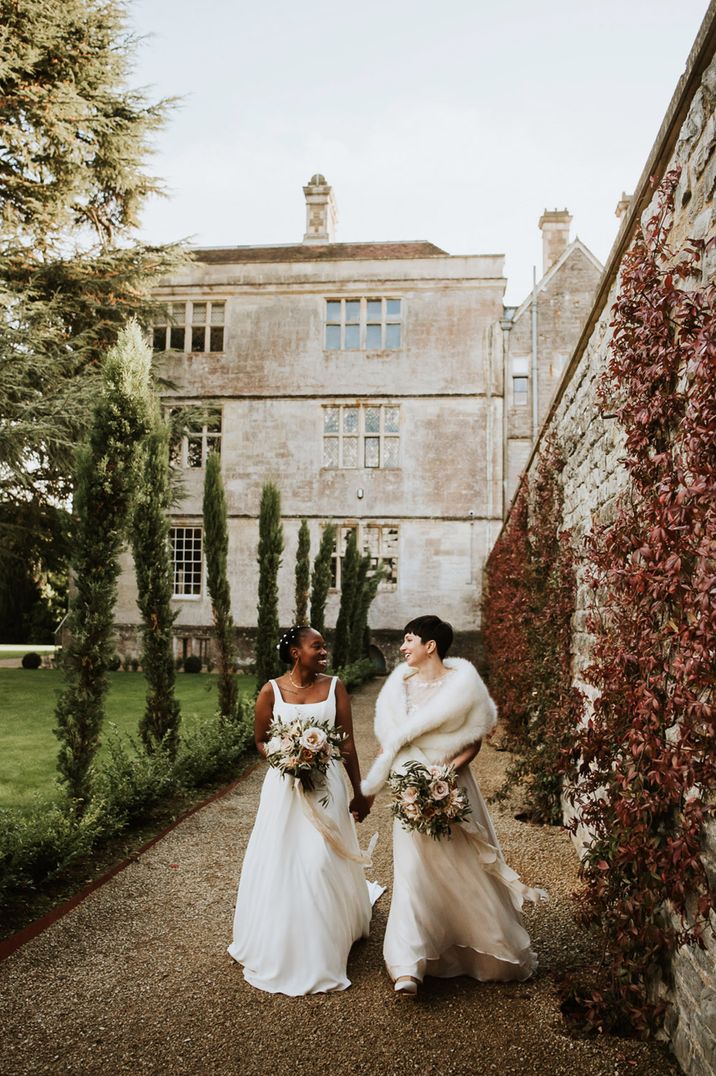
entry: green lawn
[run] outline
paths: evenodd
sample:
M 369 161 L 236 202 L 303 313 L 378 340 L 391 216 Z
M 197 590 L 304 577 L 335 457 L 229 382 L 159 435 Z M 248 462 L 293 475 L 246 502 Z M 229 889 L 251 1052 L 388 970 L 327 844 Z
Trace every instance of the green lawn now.
M 53 733 L 55 697 L 62 685 L 62 674 L 55 670 L 31 670 L 2 668 L 0 675 L 0 807 L 31 806 L 35 792 L 47 797 L 56 797 L 56 758 L 59 744 Z M 145 678 L 139 673 L 110 673 L 111 686 L 107 697 L 105 734 L 110 731 L 109 721 L 115 724 L 120 734 L 138 739 L 138 723 L 143 711 L 146 688 Z M 177 696 L 181 702 L 182 720 L 185 727 L 194 725 L 214 713 L 217 707 L 216 695 L 217 677 L 204 674 L 178 674 L 177 679 Z M 239 690 L 245 692 L 253 689 L 255 681 L 253 677 L 239 677 Z

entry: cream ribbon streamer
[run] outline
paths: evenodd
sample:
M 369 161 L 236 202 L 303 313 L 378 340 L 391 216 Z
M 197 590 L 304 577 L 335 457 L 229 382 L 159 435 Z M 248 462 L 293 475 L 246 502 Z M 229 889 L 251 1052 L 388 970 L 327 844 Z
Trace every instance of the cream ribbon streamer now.
M 511 900 L 517 910 L 521 911 L 524 901 L 535 903 L 549 900 L 549 896 L 546 890 L 538 887 L 529 887 L 522 883 L 517 873 L 507 865 L 497 849 L 481 834 L 482 827 L 475 823 L 479 827 L 477 831 L 461 826 L 455 827 L 456 831 L 463 833 L 465 837 L 473 843 L 482 864 L 487 873 L 499 879 L 509 891 Z
M 332 819 L 327 815 L 317 810 L 311 799 L 307 796 L 299 778 L 294 778 L 294 788 L 299 796 L 304 814 L 326 841 L 329 846 L 342 858 L 366 866 L 372 866 L 372 855 L 378 840 L 378 832 L 373 834 L 365 851 L 360 850 L 356 853 L 345 847 L 341 835 Z

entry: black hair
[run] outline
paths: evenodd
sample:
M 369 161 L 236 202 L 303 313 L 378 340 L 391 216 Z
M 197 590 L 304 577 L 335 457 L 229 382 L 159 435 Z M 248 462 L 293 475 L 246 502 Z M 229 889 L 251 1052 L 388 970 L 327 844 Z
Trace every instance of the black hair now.
M 294 625 L 281 635 L 277 647 L 280 659 L 286 664 L 291 664 L 292 658 L 290 653 L 291 647 L 298 645 L 303 634 L 312 629 L 310 625 Z
M 418 635 L 424 645 L 431 640 L 436 642 L 437 651 L 441 660 L 445 657 L 453 641 L 453 629 L 449 622 L 441 620 L 437 615 L 423 615 L 410 620 L 404 629 L 404 634 Z

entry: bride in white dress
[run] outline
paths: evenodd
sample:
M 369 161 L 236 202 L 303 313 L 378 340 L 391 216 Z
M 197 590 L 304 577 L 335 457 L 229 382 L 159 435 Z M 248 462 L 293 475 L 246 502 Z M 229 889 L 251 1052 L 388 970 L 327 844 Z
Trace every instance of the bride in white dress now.
M 371 801 L 360 792 L 360 770 L 353 740 L 350 701 L 343 683 L 326 675 L 327 651 L 321 634 L 304 625 L 284 634 L 278 648 L 283 661 L 293 666 L 289 672 L 263 686 L 256 701 L 255 733 L 257 748 L 264 758 L 272 716 L 285 721 L 308 718 L 337 724 L 346 735 L 343 750 L 345 766 L 354 794 L 349 805 L 340 763 L 330 762 L 324 786 L 307 793 L 292 779 L 270 766 L 264 780 L 258 811 L 243 863 L 234 918 L 233 940 L 227 952 L 244 967 L 244 979 L 259 990 L 293 996 L 345 989 L 351 985 L 345 971 L 352 943 L 369 933 L 372 904 L 384 889 L 365 880 L 363 870 L 370 857 L 359 849 L 354 820 L 362 821 L 369 812 Z M 326 806 L 320 802 L 328 794 Z
M 452 837 L 437 839 L 413 830 L 407 832 L 396 818 L 393 831 L 394 873 L 393 894 L 384 943 L 384 960 L 397 992 L 414 997 L 424 976 L 451 977 L 464 974 L 480 980 L 520 980 L 530 977 L 537 963 L 521 918 L 522 902 L 547 899 L 544 890 L 527 888 L 505 862 L 492 822 L 469 765 L 480 749 L 482 738 L 494 727 L 497 711 L 477 671 L 467 660 L 444 658 L 454 636 L 450 625 L 435 616 L 421 616 L 407 624 L 401 651 L 406 660 L 391 673 L 377 700 L 375 730 L 382 749 L 361 787 L 366 795 L 375 795 L 392 771 L 401 771 L 410 760 L 429 766 L 451 762 L 458 772 L 458 783 L 467 793 L 472 811 L 465 822 L 452 827 Z

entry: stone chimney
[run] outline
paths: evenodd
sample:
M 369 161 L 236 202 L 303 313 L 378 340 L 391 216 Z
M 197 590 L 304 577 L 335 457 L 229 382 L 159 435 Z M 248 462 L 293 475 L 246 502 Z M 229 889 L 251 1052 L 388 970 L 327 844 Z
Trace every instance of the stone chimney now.
M 622 220 L 630 207 L 632 196 L 622 192 L 621 197 L 616 207 L 615 212 L 617 219 Z
M 547 273 L 559 258 L 570 243 L 569 236 L 572 217 L 566 209 L 549 211 L 545 209 L 539 221 L 539 226 L 543 236 L 543 275 Z
M 334 242 L 337 216 L 337 208 L 332 189 L 322 174 L 314 174 L 303 189 L 306 201 L 306 232 L 303 238 L 304 243 L 325 244 Z

